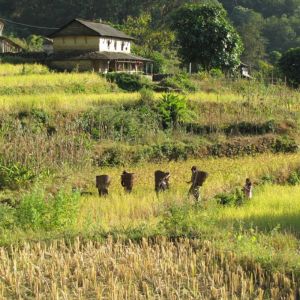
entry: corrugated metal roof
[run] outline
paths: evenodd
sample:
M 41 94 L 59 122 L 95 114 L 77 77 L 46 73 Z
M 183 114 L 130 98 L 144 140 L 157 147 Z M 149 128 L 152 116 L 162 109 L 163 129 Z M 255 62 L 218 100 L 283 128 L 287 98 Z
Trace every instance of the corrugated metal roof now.
M 51 34 L 48 36 L 52 38 L 56 36 L 57 35 L 64 29 L 74 22 L 77 22 L 89 29 L 93 31 L 97 35 L 104 37 L 110 37 L 123 39 L 128 40 L 134 40 L 134 38 L 116 29 L 109 25 L 101 23 L 93 22 L 77 18 L 73 20 Z M 73 33 L 76 34 L 76 32 Z
M 75 20 L 79 22 L 82 24 L 98 33 L 99 33 L 100 36 L 109 37 L 116 37 L 126 39 L 134 40 L 135 39 L 126 34 L 116 29 L 111 26 L 106 24 L 87 21 L 81 19 L 77 19 Z

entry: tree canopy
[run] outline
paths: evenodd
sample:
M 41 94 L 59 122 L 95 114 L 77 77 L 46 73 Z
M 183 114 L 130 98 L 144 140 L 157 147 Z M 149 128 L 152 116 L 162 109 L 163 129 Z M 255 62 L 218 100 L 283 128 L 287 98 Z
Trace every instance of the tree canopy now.
M 228 70 L 233 69 L 240 64 L 240 56 L 243 50 L 241 39 L 234 28 L 228 20 L 226 11 L 220 6 L 212 5 L 194 5 L 186 5 L 177 10 L 172 17 L 173 22 L 172 27 L 176 32 L 179 45 L 179 54 L 184 62 L 198 65 L 206 70 L 214 68 L 220 68 L 224 70 Z
M 289 83 L 297 88 L 300 84 L 300 47 L 298 48 L 293 48 L 284 53 L 279 62 L 279 64 L 280 68 L 285 76 L 286 76 Z
M 115 24 L 128 25 L 133 24 L 145 16 L 150 16 L 151 20 L 137 26 L 150 26 L 145 30 L 137 27 L 147 35 L 152 31 L 148 44 L 160 42 L 164 32 L 169 33 L 168 27 L 170 18 L 177 9 L 187 4 L 208 4 L 223 5 L 227 12 L 229 17 L 240 35 L 245 46 L 242 60 L 253 65 L 257 65 L 261 59 L 272 61 L 272 53 L 277 52 L 283 53 L 289 49 L 300 47 L 300 0 L 178 0 L 84 0 L 75 0 L 69 1 L 59 0 L 55 1 L 43 0 L 0 0 L 0 17 L 10 19 L 17 22 L 46 27 L 59 27 L 66 23 L 72 18 L 79 17 L 91 20 L 101 20 Z M 16 25 L 11 23 L 6 23 L 4 34 L 18 36 L 26 38 L 31 35 L 49 35 L 53 30 L 42 29 Z M 151 56 L 155 56 L 159 60 L 167 56 L 173 58 L 169 51 L 151 50 Z M 170 44 L 167 48 L 174 51 Z M 141 46 L 138 51 L 143 51 Z M 158 43 L 159 47 L 163 43 Z
M 239 6 L 234 8 L 232 15 L 232 19 L 235 26 L 242 38 L 244 45 L 244 51 L 242 57 L 243 62 L 250 64 L 256 64 L 260 60 L 264 59 L 266 52 L 265 54 L 266 41 L 262 34 L 262 29 L 264 25 L 264 21 L 261 14 L 251 9 L 246 8 Z

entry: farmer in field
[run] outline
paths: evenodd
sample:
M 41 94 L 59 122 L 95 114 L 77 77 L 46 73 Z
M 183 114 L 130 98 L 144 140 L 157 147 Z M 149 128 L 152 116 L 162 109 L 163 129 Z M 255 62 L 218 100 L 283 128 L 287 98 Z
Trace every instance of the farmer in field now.
M 189 190 L 189 195 L 192 195 L 195 199 L 196 202 L 200 201 L 200 189 L 203 185 L 208 176 L 208 173 L 198 170 L 199 169 L 195 166 L 194 165 L 191 169 L 192 173 L 191 181 L 187 182 L 188 183 L 192 183 L 192 184 Z
M 157 193 L 168 190 L 169 188 L 169 182 L 170 174 L 169 172 L 165 172 L 158 170 L 155 173 L 155 190 Z
M 125 191 L 126 192 L 131 193 L 133 188 L 134 180 L 134 173 L 129 173 L 126 171 L 124 171 L 121 176 L 121 185 L 124 187 Z
M 248 178 L 247 177 L 245 184 L 243 188 L 244 195 L 246 199 L 252 199 L 253 195 L 253 185 L 250 179 Z
M 99 192 L 99 196 L 107 196 L 108 194 L 108 189 L 110 185 L 111 181 L 110 177 L 107 175 L 101 175 L 96 177 L 96 187 L 97 187 Z

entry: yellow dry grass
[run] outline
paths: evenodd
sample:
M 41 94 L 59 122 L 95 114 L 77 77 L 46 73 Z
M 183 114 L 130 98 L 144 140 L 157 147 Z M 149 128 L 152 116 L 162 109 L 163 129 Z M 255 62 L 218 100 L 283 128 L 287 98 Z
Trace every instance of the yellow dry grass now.
M 48 245 L 40 242 L 35 244 L 26 244 L 22 247 L 13 246 L 8 250 L 0 248 L 0 294 L 2 299 L 51 299 L 55 300 L 63 299 L 175 299 L 264 299 L 269 294 L 272 299 L 292 299 L 297 289 L 297 282 L 284 274 L 264 272 L 258 264 L 250 263 L 244 269 L 232 253 L 220 254 L 212 248 L 209 242 L 199 244 L 197 241 L 182 240 L 175 243 L 168 242 L 163 239 L 151 244 L 144 240 L 140 245 L 130 243 L 124 244 L 119 242 L 115 243 L 109 238 L 104 244 L 93 242 L 83 243 L 78 239 L 72 246 L 63 241 L 53 241 Z

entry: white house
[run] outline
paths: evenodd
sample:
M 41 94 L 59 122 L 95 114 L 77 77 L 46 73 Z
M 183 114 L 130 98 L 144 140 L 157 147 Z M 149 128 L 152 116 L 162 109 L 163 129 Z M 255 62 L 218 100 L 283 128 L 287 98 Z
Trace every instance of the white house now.
M 151 64 L 151 60 L 131 54 L 131 45 L 133 38 L 107 24 L 88 21 L 80 19 L 74 19 L 59 29 L 52 33 L 49 37 L 53 42 L 53 54 L 51 58 L 51 64 L 55 67 L 61 69 L 71 70 L 76 68 L 83 71 L 92 70 L 103 73 L 110 72 L 142 72 L 146 69 L 150 70 L 147 65 Z

